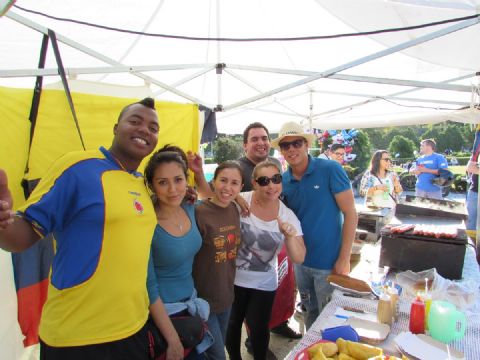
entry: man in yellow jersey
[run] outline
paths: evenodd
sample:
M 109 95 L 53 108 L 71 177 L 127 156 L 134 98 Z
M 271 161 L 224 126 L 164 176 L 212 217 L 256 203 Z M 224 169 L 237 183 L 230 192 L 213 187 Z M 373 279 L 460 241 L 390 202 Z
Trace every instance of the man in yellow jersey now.
M 53 234 L 56 251 L 52 266 L 47 300 L 43 309 L 40 325 L 40 358 L 48 360 L 123 359 L 149 359 L 148 338 L 145 327 L 148 318 L 149 304 L 146 286 L 147 268 L 152 237 L 156 221 L 154 210 L 140 173 L 136 171 L 142 160 L 154 150 L 158 141 L 159 123 L 153 99 L 147 98 L 123 108 L 114 129 L 114 138 L 109 151 L 101 146 L 98 150 L 77 152 L 66 154 L 54 163 L 23 206 L 14 214 L 6 173 L 0 169 L 0 247 L 11 252 L 23 251 L 48 234 Z M 170 321 L 165 321 L 160 328 L 170 348 L 182 349 L 177 335 Z M 169 359 L 181 358 L 182 352 L 177 355 L 170 353 Z

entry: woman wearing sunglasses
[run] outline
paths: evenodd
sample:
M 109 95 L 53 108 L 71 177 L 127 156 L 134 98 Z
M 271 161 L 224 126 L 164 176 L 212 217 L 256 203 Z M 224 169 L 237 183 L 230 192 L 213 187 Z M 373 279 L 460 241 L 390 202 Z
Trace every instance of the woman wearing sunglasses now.
M 390 155 L 387 150 L 377 150 L 372 157 L 369 169 L 365 173 L 362 178 L 360 186 L 360 195 L 364 196 L 366 205 L 370 207 L 383 208 L 394 208 L 397 201 L 397 198 L 403 190 L 398 177 L 395 172 L 390 170 L 392 163 Z
M 277 255 L 285 242 L 288 255 L 293 263 L 302 263 L 305 256 L 305 249 L 300 222 L 291 210 L 286 207 L 279 199 L 282 189 L 282 177 L 278 165 L 267 160 L 256 165 L 253 171 L 252 178 L 253 191 L 240 194 L 250 206 L 250 217 L 241 217 L 241 231 L 242 241 L 237 254 L 235 284 L 234 290 L 235 296 L 227 332 L 226 346 L 230 359 L 235 360 L 240 359 L 241 329 L 244 319 L 249 327 L 254 359 L 265 359 L 270 338 L 268 325 L 275 294 L 278 284 Z

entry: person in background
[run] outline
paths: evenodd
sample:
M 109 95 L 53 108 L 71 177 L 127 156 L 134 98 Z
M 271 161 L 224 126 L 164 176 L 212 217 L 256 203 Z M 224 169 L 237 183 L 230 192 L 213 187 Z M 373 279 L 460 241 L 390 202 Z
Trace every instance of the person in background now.
M 272 140 L 272 146 L 279 148 L 289 165 L 289 169 L 283 174 L 283 196 L 285 204 L 293 211 L 300 220 L 306 247 L 306 256 L 303 265 L 295 265 L 295 274 L 302 301 L 307 310 L 304 322 L 308 330 L 328 300 L 333 290 L 326 278 L 331 273 L 348 275 L 350 268 L 350 257 L 357 224 L 357 216 L 353 193 L 350 182 L 344 169 L 336 162 L 311 157 L 308 153 L 308 148 L 315 140 L 315 136 L 304 132 L 301 126 L 294 122 L 287 122 L 281 126 L 278 138 Z
M 215 339 L 214 344 L 206 351 L 207 359 L 221 360 L 226 358 L 224 345 L 231 308 L 234 298 L 235 260 L 237 256 L 237 250 L 241 242 L 240 231 L 240 216 L 234 201 L 242 187 L 242 170 L 236 161 L 226 161 L 218 166 L 215 171 L 213 181 L 213 194 L 212 198 L 199 203 L 195 210 L 196 220 L 202 239 L 200 251 L 196 254 L 193 265 L 193 277 L 199 296 L 207 300 L 210 306 L 210 315 L 207 323 Z
M 40 325 L 40 359 L 45 360 L 83 360 L 87 359 L 122 360 L 150 359 L 146 325 L 149 312 L 149 304 L 146 284 L 149 253 L 156 221 L 155 213 L 142 177 L 136 170 L 143 159 L 155 149 L 158 139 L 159 123 L 153 99 L 147 98 L 123 108 L 113 129 L 114 137 L 110 148 L 69 153 L 56 160 L 27 200 L 14 215 L 12 208 L 12 198 L 8 187 L 6 174 L 0 170 L 0 247 L 11 252 L 23 251 L 48 234 L 54 234 L 56 250 L 53 261 L 47 299 L 43 309 Z M 168 359 L 182 359 L 181 346 L 176 332 L 163 307 L 159 305 L 160 329 L 168 344 Z
M 363 175 L 360 185 L 360 195 L 365 197 L 365 204 L 368 206 L 380 208 L 394 208 L 396 204 L 398 197 L 403 190 L 399 180 L 398 176 L 395 172 L 390 170 L 392 163 L 390 154 L 385 150 L 377 150 L 372 157 L 369 168 Z
M 251 216 L 241 218 L 241 227 L 242 241 L 236 258 L 235 296 L 227 332 L 226 346 L 230 359 L 235 360 L 241 359 L 240 351 L 241 333 L 242 323 L 246 321 L 250 334 L 254 359 L 266 359 L 269 340 L 269 322 L 276 290 L 278 285 L 277 260 L 277 255 L 285 242 L 288 255 L 294 263 L 302 263 L 305 255 L 305 247 L 301 236 L 302 232 L 300 224 L 296 216 L 279 199 L 282 189 L 282 179 L 280 167 L 275 163 L 268 160 L 256 165 L 253 172 L 253 191 L 241 193 L 249 205 Z
M 471 177 L 470 185 L 467 194 L 466 202 L 468 214 L 468 218 L 466 224 L 466 228 L 468 235 L 472 238 L 476 239 L 477 224 L 478 204 L 478 188 L 479 166 L 480 142 L 480 129 L 477 129 L 471 157 L 467 165 L 466 171 Z M 480 259 L 480 254 L 479 256 L 477 252 L 477 258 Z M 477 249 L 480 245 L 480 244 L 477 244 Z
M 331 144 L 327 150 L 325 152 L 318 156 L 318 158 L 320 158 L 328 160 L 334 160 L 340 163 L 341 164 L 343 164 L 344 160 L 345 153 L 345 146 L 342 144 L 334 143 L 336 144 Z
M 420 153 L 422 154 L 416 161 L 416 166 L 411 168 L 409 171 L 417 176 L 416 189 L 415 195 L 419 197 L 424 197 L 434 199 L 442 199 L 442 191 L 440 187 L 432 183 L 432 181 L 439 173 L 439 169 L 448 169 L 448 163 L 444 156 L 435 152 L 436 144 L 433 139 L 426 139 L 421 141 L 420 146 Z
M 329 156 L 330 150 L 330 148 L 332 144 L 328 145 L 324 151 L 319 155 L 318 154 L 318 158 L 320 158 L 326 160 L 330 160 L 330 154 Z
M 194 205 L 188 202 L 184 201 L 187 194 L 187 180 L 188 176 L 185 153 L 179 147 L 166 145 L 151 156 L 145 168 L 145 180 L 146 184 L 153 194 L 153 202 L 157 219 L 157 223 L 153 237 L 148 271 L 147 284 L 151 306 L 150 310 L 155 323 L 159 328 L 161 319 L 157 317 L 159 303 L 164 303 L 167 313 L 171 317 L 199 315 L 206 322 L 209 316 L 209 305 L 205 300 L 197 296 L 192 275 L 192 265 L 196 254 L 200 249 L 202 242 L 201 236 L 195 222 Z M 189 358 L 197 358 L 195 349 L 189 354 Z

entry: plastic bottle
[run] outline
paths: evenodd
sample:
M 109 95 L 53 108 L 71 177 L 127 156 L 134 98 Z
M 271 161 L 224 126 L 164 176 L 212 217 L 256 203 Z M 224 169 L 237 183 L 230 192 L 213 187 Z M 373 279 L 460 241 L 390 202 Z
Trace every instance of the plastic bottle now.
M 390 297 L 391 301 L 391 305 L 392 311 L 393 320 L 397 322 L 399 314 L 398 304 L 399 296 L 398 289 L 392 284 L 393 285 L 388 288 L 388 293 Z
M 414 334 L 423 334 L 425 331 L 425 304 L 422 300 L 420 296 L 417 295 L 416 299 L 412 302 L 411 307 L 410 313 L 409 330 Z
M 391 325 L 393 316 L 392 315 L 391 297 L 384 291 L 381 295 L 378 302 L 377 311 L 377 321 L 380 323 Z
M 384 190 L 383 194 L 383 198 L 384 200 L 388 200 L 390 196 L 389 194 L 390 192 L 390 184 L 388 179 L 386 179 L 385 182 L 386 190 Z
M 425 330 L 428 330 L 428 318 L 430 310 L 431 302 L 432 304 L 432 299 L 431 294 L 427 292 L 428 293 L 424 294 L 425 310 Z

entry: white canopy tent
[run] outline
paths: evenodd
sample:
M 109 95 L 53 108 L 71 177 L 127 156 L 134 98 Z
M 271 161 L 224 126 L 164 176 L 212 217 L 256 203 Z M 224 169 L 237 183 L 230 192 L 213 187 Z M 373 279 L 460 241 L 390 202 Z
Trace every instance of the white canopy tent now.
M 218 110 L 217 117 L 219 132 L 241 133 L 246 125 L 254 120 L 264 122 L 274 133 L 284 121 L 294 120 L 318 128 L 369 127 L 445 121 L 451 111 L 470 106 L 478 99 L 475 94 L 480 50 L 474 39 L 479 39 L 478 12 L 480 0 L 438 1 L 420 0 L 389 1 L 377 0 L 324 0 L 293 2 L 284 0 L 208 1 L 142 1 L 141 6 L 131 1 L 80 2 L 68 0 L 33 1 L 19 0 L 0 21 L 0 50 L 0 85 L 33 87 L 35 74 L 46 75 L 45 84 L 59 81 L 54 55 L 49 53 L 45 69 L 37 70 L 42 34 L 51 29 L 56 32 L 65 69 L 70 78 L 90 81 L 91 92 L 95 82 L 140 86 L 145 85 L 157 99 L 199 103 Z M 471 18 L 406 31 L 386 32 L 368 36 L 333 37 L 329 39 L 289 40 L 275 41 L 281 38 L 307 37 L 361 32 L 425 24 L 467 17 Z M 473 123 L 478 122 L 477 110 L 456 111 L 453 120 Z M 184 39 L 142 35 L 110 30 L 98 26 L 155 34 L 163 34 L 188 37 Z M 205 40 L 219 37 L 245 41 L 223 41 Z M 267 41 L 246 41 L 253 38 L 276 39 Z M 90 26 L 73 22 L 66 19 L 88 22 Z M 45 15 L 35 14 L 27 10 L 37 11 Z M 46 15 L 64 19 L 52 19 Z

